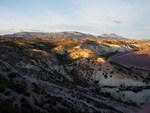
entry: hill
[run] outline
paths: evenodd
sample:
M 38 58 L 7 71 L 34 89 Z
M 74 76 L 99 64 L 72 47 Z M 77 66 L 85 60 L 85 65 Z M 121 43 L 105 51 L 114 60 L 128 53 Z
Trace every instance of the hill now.
M 134 52 L 129 52 L 119 53 L 111 57 L 110 58 L 109 60 L 114 62 L 130 67 L 132 67 L 146 69 L 150 69 L 150 51 L 138 51 Z
M 11 34 L 1 36 L 4 37 L 21 37 L 25 38 L 26 36 L 26 38 L 30 37 L 31 39 L 31 37 L 34 38 L 32 37 L 36 38 L 34 37 L 39 38 L 95 38 L 108 39 L 112 39 L 110 40 L 115 39 L 126 39 L 122 37 L 115 34 L 105 34 L 97 36 L 96 36 L 89 34 L 79 32 L 75 32 L 73 31 L 71 32 L 65 32 L 51 33 L 35 32 L 22 32 Z
M 41 38 L 87 38 L 88 37 L 95 38 L 95 36 L 90 34 L 88 34 L 77 32 L 65 32 L 51 33 L 36 32 L 20 32 L 18 33 L 11 34 L 5 35 L 2 36 L 5 37 L 28 37 L 26 38 L 31 37 L 29 38 L 33 37 L 36 38 L 34 37 Z
M 114 39 L 116 40 L 121 39 L 126 39 L 128 38 L 124 38 L 118 35 L 113 33 L 109 34 L 105 34 L 107 33 L 100 35 L 99 34 L 98 38 L 107 39 L 113 40 L 111 39 L 115 40 Z

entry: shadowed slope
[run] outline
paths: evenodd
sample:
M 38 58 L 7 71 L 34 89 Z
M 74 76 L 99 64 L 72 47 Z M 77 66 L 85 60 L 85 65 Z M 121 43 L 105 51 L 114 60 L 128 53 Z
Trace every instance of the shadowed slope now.
M 109 58 L 109 60 L 115 62 L 129 67 L 133 67 L 145 69 L 150 69 L 150 51 L 138 51 L 136 52 L 127 52 L 119 53 Z

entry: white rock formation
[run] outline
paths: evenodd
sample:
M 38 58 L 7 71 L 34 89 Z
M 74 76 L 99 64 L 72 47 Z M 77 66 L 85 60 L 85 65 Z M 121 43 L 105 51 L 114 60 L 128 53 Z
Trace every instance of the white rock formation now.
M 112 44 L 107 45 L 105 44 L 95 43 L 97 44 L 84 44 L 79 47 L 82 49 L 88 49 L 92 50 L 99 55 L 101 55 L 113 52 L 122 52 L 131 51 L 132 49 L 128 46 L 123 46 Z

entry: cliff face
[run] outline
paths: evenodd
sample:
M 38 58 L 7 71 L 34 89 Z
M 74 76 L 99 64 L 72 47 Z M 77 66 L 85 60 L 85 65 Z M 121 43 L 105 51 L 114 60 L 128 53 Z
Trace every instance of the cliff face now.
M 147 70 L 138 69 L 125 67 L 121 65 L 111 62 L 107 59 L 111 56 L 119 52 L 124 52 L 129 51 L 140 50 L 145 48 L 148 49 L 149 45 L 144 44 L 140 42 L 134 41 L 111 40 L 91 39 L 57 39 L 35 38 L 24 38 L 26 39 L 18 38 L 0 38 L 0 97 L 0 107 L 6 98 L 7 99 L 18 106 L 18 109 L 26 109 L 30 112 L 31 109 L 37 112 L 37 110 L 42 111 L 47 113 L 52 111 L 59 112 L 66 111 L 70 113 L 75 112 L 82 112 L 84 111 L 92 113 L 93 112 L 103 112 L 112 113 L 110 112 L 119 113 L 134 113 L 137 108 L 143 104 L 150 102 L 149 91 L 149 87 L 150 83 L 149 80 L 149 76 L 150 72 Z M 134 110 L 130 108 L 134 108 Z

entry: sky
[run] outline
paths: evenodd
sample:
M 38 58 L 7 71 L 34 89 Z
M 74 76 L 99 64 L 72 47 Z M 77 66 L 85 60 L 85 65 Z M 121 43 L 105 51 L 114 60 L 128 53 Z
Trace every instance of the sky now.
M 115 33 L 121 36 L 126 38 L 139 39 L 150 39 L 150 0 L 0 0 L 0 35 L 7 34 L 24 31 L 31 32 L 55 32 L 72 31 L 76 31 L 85 33 L 89 33 L 95 35 L 100 35 L 106 33 Z

